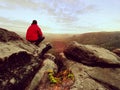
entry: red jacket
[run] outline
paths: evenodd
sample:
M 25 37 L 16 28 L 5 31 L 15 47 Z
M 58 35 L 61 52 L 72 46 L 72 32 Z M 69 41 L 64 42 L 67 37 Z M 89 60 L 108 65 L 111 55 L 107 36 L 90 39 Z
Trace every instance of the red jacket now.
M 26 40 L 33 41 L 38 40 L 39 37 L 42 37 L 43 34 L 40 28 L 37 24 L 32 24 L 27 30 L 26 36 Z

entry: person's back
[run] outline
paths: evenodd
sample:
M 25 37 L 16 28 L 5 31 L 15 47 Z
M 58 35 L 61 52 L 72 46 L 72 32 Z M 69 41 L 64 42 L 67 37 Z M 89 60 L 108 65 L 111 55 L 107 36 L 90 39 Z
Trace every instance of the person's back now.
M 29 25 L 29 29 L 28 27 L 26 35 L 26 40 L 30 41 L 31 42 L 35 42 L 36 45 L 40 45 L 38 44 L 44 39 L 43 34 L 40 28 L 37 24 L 37 21 L 35 20 L 34 19 L 32 23 L 30 27 Z
M 39 38 L 38 35 L 42 37 L 42 32 L 38 30 L 40 30 L 41 29 L 37 26 L 39 25 L 34 24 L 30 26 L 27 31 L 26 38 L 28 41 L 34 41 L 38 39 Z M 39 33 L 38 34 L 38 32 L 39 32 Z

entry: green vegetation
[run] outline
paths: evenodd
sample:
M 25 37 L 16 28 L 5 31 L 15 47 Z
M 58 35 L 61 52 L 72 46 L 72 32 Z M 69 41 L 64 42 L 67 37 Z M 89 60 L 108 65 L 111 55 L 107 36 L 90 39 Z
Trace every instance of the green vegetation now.
M 64 70 L 56 74 L 56 75 L 52 72 L 48 72 L 48 77 L 51 84 L 59 84 L 68 80 L 69 79 L 73 81 L 74 81 L 74 76 L 72 72 L 70 70 L 66 69 L 67 70 Z
M 51 72 L 47 75 L 49 75 L 49 79 L 51 84 L 57 84 L 57 82 L 58 82 L 56 78 L 54 77 L 52 72 Z
M 74 79 L 74 75 L 71 73 L 69 73 L 68 76 L 68 78 L 70 78 Z

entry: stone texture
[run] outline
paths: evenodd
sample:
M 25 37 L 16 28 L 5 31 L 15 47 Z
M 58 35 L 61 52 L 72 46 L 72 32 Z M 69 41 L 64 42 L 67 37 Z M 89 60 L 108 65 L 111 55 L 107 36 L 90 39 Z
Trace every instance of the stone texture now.
M 91 78 L 87 72 L 87 71 L 91 71 L 93 68 L 94 67 L 87 66 L 83 64 L 73 61 L 72 61 L 68 59 L 62 54 L 60 54 L 61 58 L 64 62 L 64 64 L 65 64 L 67 68 L 69 68 L 72 72 L 74 74 L 75 80 L 74 84 L 70 87 L 70 90 L 112 90 L 110 88 L 104 85 L 103 85 L 95 80 Z
M 70 60 L 68 61 L 66 59 L 67 63 L 66 65 L 70 67 L 73 72 L 76 78 L 75 82 L 71 89 L 72 90 L 105 90 L 120 90 L 119 81 L 120 83 L 120 77 L 119 60 L 119 56 L 118 56 L 112 52 L 103 48 L 97 46 L 89 45 L 83 45 L 76 42 L 74 42 L 67 47 L 64 52 L 65 56 Z M 72 62 L 72 65 L 69 63 Z M 69 61 L 71 60 L 73 60 L 73 61 Z M 77 63 L 78 61 L 80 63 Z M 82 63 L 84 64 L 79 64 Z M 79 79 L 82 78 L 81 80 Z M 76 60 L 77 62 L 75 62 Z M 85 72 L 82 72 L 83 71 Z
M 67 46 L 63 53 L 60 53 L 60 55 L 55 57 L 60 60 L 56 60 L 54 56 L 50 54 L 46 54 L 49 49 L 52 48 L 48 45 L 42 44 L 40 44 L 40 48 L 22 39 L 21 38 L 20 36 L 13 32 L 8 31 L 0 28 L 0 90 L 36 90 L 36 86 L 39 90 L 92 90 L 120 90 L 120 84 L 119 86 L 120 78 L 120 57 L 116 55 L 117 53 L 116 54 L 104 48 L 92 45 L 85 45 L 75 42 Z M 60 83 L 62 84 L 50 86 L 51 85 L 48 81 L 48 74 L 47 72 L 52 70 L 52 71 L 57 73 L 60 74 L 56 71 L 63 69 L 67 69 L 66 68 L 71 71 L 74 75 L 74 81 L 64 81 Z
M 92 65 L 96 66 L 94 65 L 99 66 L 97 65 L 102 66 L 110 66 L 108 65 L 112 66 L 116 66 L 120 67 L 120 57 L 115 54 L 112 52 L 111 52 L 108 50 L 101 47 L 96 46 L 92 45 L 83 45 L 76 42 L 71 43 L 64 51 L 64 55 L 65 53 L 66 57 L 77 61 L 88 65 Z
M 95 67 L 91 70 L 86 72 L 90 75 L 91 79 L 92 77 L 95 81 L 96 80 L 107 85 L 113 89 L 111 90 L 120 90 L 120 68 L 105 68 Z
M 26 87 L 30 82 L 34 76 L 40 68 L 40 67 L 42 63 L 42 59 L 38 57 L 40 56 L 38 55 L 44 55 L 49 49 L 46 50 L 46 45 L 41 45 L 41 47 L 37 47 L 37 46 L 26 41 L 22 39 L 21 38 L 20 36 L 13 32 L 5 30 L 0 28 L 0 90 L 24 90 Z M 45 49 L 44 54 L 41 51 Z
M 27 89 L 30 90 L 36 90 L 36 87 L 39 86 L 39 88 L 44 88 L 39 90 L 43 90 L 43 89 L 48 87 L 46 85 L 48 80 L 47 81 L 48 77 L 48 72 L 51 71 L 55 73 L 57 72 L 57 66 L 54 62 L 55 57 L 53 55 L 49 54 L 50 55 L 46 55 L 46 59 L 43 61 L 41 69 L 38 71 L 32 80 L 30 84 Z M 42 87 L 42 86 L 46 86 L 46 87 Z M 49 85 L 48 86 L 49 88 Z

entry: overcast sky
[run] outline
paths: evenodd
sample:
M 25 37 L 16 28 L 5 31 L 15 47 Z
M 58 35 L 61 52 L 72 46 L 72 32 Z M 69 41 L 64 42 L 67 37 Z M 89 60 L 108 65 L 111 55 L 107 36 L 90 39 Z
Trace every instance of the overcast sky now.
M 88 32 L 107 31 L 119 31 L 120 29 L 120 0 L 0 0 L 0 27 L 15 31 L 27 32 L 26 31 L 26 30 L 31 23 L 35 18 L 37 20 L 39 25 L 43 31 L 43 32 L 52 33 L 84 33 Z

